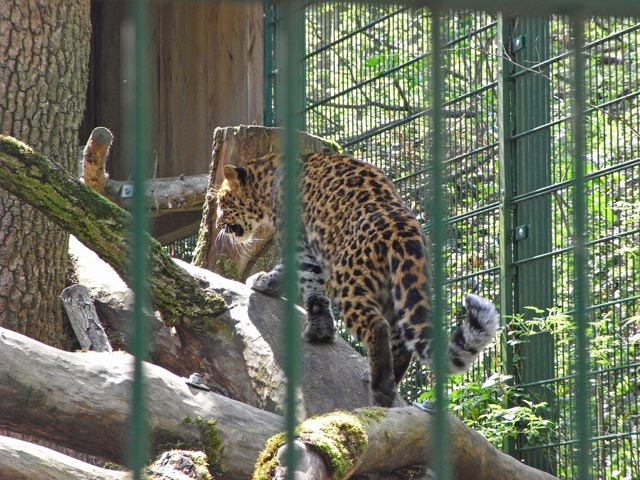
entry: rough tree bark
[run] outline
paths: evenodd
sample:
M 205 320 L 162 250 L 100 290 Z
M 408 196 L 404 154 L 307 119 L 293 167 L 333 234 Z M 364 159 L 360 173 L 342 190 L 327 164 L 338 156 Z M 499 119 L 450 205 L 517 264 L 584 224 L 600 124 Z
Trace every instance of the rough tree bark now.
M 236 280 L 244 280 L 250 275 L 259 271 L 268 271 L 274 266 L 280 254 L 277 246 L 273 245 L 272 238 L 274 232 L 267 229 L 258 230 L 255 235 L 257 239 L 241 250 L 229 244 L 216 241 L 218 232 L 215 228 L 215 192 L 223 178 L 222 173 L 224 165 L 230 164 L 240 166 L 250 160 L 278 150 L 283 129 L 258 126 L 239 126 L 233 127 L 216 128 L 214 134 L 209 181 L 197 246 L 194 252 L 194 264 Z M 300 149 L 301 153 L 336 151 L 338 147 L 320 138 L 304 133 L 300 133 Z
M 0 114 L 0 133 L 14 135 L 60 162 L 67 169 L 77 172 L 77 131 L 85 107 L 90 39 L 90 1 L 54 2 L 31 0 L 9 0 L 0 2 Z M 70 331 L 64 329 L 59 295 L 64 286 L 68 235 L 43 215 L 7 192 L 0 192 L 0 324 L 55 345 L 69 345 Z

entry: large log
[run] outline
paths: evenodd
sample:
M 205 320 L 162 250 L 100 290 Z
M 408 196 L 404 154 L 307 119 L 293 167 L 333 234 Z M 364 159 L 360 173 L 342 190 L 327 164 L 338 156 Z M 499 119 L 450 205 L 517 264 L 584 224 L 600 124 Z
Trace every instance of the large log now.
M 298 430 L 299 438 L 295 443 L 298 459 L 295 478 L 299 480 L 331 480 L 346 479 L 355 474 L 366 474 L 390 472 L 413 465 L 433 466 L 433 460 L 430 444 L 436 440 L 433 435 L 435 422 L 432 414 L 413 407 L 387 409 L 378 408 L 360 409 L 351 412 L 337 412 L 310 419 L 302 423 Z M 479 434 L 468 427 L 450 413 L 446 419 L 451 438 L 450 450 L 451 454 L 452 478 L 459 480 L 552 480 L 557 478 L 551 475 L 527 466 L 498 450 Z M 279 434 L 270 441 L 258 460 L 253 480 L 280 479 L 285 477 L 284 462 L 286 447 L 281 445 L 283 437 Z
M 149 352 L 152 361 L 178 375 L 187 376 L 194 372 L 201 373 L 209 386 L 229 397 L 272 412 L 281 413 L 284 404 L 285 386 L 283 367 L 284 358 L 282 337 L 284 333 L 280 318 L 281 306 L 280 300 L 254 291 L 243 284 L 203 269 L 177 261 L 190 274 L 208 284 L 227 301 L 230 308 L 222 314 L 191 321 L 187 320 L 171 329 L 155 319 L 151 318 Z M 301 419 L 338 408 L 350 409 L 369 405 L 368 368 L 366 360 L 341 338 L 332 344 L 309 344 L 301 339 L 303 355 L 300 360 L 302 377 L 299 393 Z M 96 305 L 96 309 L 116 348 L 126 345 L 122 337 L 127 334 L 132 295 L 118 276 L 92 252 L 71 238 L 70 253 L 78 281 L 86 286 Z M 300 311 L 299 322 L 304 323 L 304 312 Z M 398 397 L 398 405 L 402 405 L 402 400 Z
M 0 430 L 26 434 L 53 442 L 75 451 L 122 463 L 125 452 L 125 437 L 132 377 L 132 358 L 126 354 L 97 352 L 71 353 L 61 351 L 5 329 L 0 329 L 0 394 L 3 404 L 0 414 Z M 274 478 L 282 472 L 273 459 L 282 458 L 281 436 L 282 420 L 280 416 L 190 386 L 182 379 L 157 366 L 145 364 L 146 412 L 154 451 L 179 443 L 198 447 L 217 446 L 207 450 L 209 463 L 217 465 L 225 479 Z M 413 407 L 388 409 L 372 408 L 330 413 L 309 419 L 300 426 L 301 453 L 307 470 L 301 478 L 342 479 L 354 474 L 390 471 L 432 461 L 427 446 L 432 438 L 432 415 Z M 530 468 L 496 450 L 484 439 L 450 415 L 448 424 L 451 430 L 454 478 L 502 480 L 513 479 L 550 480 L 554 477 Z M 13 471 L 11 455 L 0 454 L 0 478 L 7 471 Z M 256 459 L 265 444 L 255 471 Z
M 129 480 L 133 477 L 130 473 L 102 468 L 86 463 L 45 447 L 9 437 L 0 436 L 0 477 L 4 480 L 84 480 L 89 479 L 112 480 Z
M 127 234 L 132 221 L 130 215 L 75 178 L 64 168 L 43 156 L 36 153 L 26 145 L 13 138 L 0 135 L 0 186 L 48 216 L 63 229 L 75 236 L 114 268 L 125 281 L 129 278 L 129 269 L 131 253 L 131 243 Z M 151 297 L 156 307 L 163 315 L 163 320 L 169 324 L 179 323 L 185 315 L 191 318 L 219 313 L 226 308 L 222 299 L 206 289 L 174 263 L 162 250 L 160 245 L 151 237 L 147 237 L 149 248 L 149 281 Z
M 41 438 L 72 450 L 122 464 L 125 456 L 126 436 L 133 371 L 133 358 L 123 353 L 89 352 L 75 353 L 63 352 L 6 329 L 0 329 L 0 397 L 2 401 L 0 412 L 0 429 Z M 206 446 L 212 434 L 219 435 L 223 448 L 217 448 L 218 458 L 209 458 L 210 463 L 217 462 L 229 479 L 248 478 L 260 449 L 267 439 L 281 429 L 281 417 L 210 392 L 206 392 L 189 386 L 183 379 L 155 365 L 145 364 L 146 411 L 153 451 L 167 449 L 174 445 Z M 0 464 L 0 479 L 4 470 L 5 465 Z M 205 423 L 215 419 L 215 425 Z

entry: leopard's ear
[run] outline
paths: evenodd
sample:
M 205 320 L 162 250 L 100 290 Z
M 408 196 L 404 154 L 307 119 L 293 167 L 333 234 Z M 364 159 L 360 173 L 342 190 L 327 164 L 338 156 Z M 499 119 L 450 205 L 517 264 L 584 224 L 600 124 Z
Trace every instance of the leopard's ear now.
M 242 186 L 246 185 L 247 177 L 247 170 L 243 167 L 239 167 L 231 165 L 225 165 L 223 169 L 223 174 L 228 183 L 229 187 L 231 191 L 236 191 Z

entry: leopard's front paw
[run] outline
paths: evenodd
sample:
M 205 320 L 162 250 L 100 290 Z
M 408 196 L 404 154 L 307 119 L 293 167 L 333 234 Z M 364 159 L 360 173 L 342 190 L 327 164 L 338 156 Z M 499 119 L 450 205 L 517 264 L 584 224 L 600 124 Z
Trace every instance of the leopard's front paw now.
M 254 290 L 263 293 L 270 295 L 277 295 L 279 288 L 279 282 L 274 276 L 267 272 L 259 272 L 248 277 L 244 283 Z

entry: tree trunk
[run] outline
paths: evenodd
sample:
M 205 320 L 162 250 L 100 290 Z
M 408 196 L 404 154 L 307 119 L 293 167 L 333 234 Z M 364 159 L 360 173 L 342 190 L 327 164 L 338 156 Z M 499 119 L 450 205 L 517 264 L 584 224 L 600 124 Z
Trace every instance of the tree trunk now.
M 13 135 L 63 163 L 65 168 L 77 171 L 78 144 L 77 132 L 85 106 L 90 42 L 90 1 L 56 2 L 29 0 L 9 0 L 0 2 L 0 125 L 0 132 Z M 0 324 L 53 345 L 69 346 L 69 329 L 64 329 L 59 294 L 64 289 L 68 235 L 46 217 L 7 192 L 0 192 Z
M 218 127 L 214 133 L 209 181 L 197 246 L 194 252 L 194 264 L 236 280 L 244 280 L 250 275 L 259 271 L 268 271 L 274 266 L 280 256 L 279 247 L 272 244 L 273 231 L 262 228 L 255 233 L 257 239 L 245 248 L 238 249 L 222 242 L 216 242 L 218 231 L 215 230 L 215 192 L 222 180 L 223 167 L 228 164 L 240 166 L 250 160 L 278 150 L 283 129 L 256 126 Z M 300 149 L 301 153 L 336 151 L 338 147 L 325 140 L 305 133 L 300 133 Z

